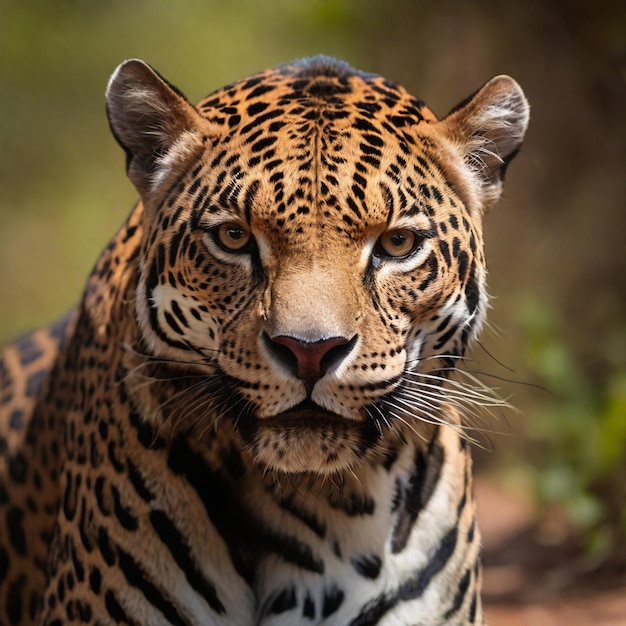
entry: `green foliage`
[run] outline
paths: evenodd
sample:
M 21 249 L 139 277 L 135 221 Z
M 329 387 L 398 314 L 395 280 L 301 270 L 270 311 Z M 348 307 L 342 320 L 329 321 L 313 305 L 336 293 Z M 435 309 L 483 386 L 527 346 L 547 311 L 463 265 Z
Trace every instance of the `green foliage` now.
M 618 363 L 612 373 L 599 385 L 592 381 L 590 373 L 585 371 L 573 351 L 559 335 L 559 317 L 548 305 L 533 302 L 524 313 L 526 324 L 526 356 L 528 365 L 548 391 L 545 400 L 536 406 L 528 429 L 536 462 L 534 477 L 539 499 L 544 506 L 559 505 L 564 508 L 571 522 L 586 533 L 590 554 L 600 558 L 619 547 L 626 539 L 626 388 L 626 366 Z

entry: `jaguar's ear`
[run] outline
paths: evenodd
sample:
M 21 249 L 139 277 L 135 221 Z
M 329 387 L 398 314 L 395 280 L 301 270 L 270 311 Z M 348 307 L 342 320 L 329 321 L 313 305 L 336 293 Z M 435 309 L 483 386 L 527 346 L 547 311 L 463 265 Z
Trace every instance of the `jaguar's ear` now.
M 507 166 L 519 150 L 528 125 L 530 107 L 521 88 L 512 78 L 503 75 L 494 78 L 474 94 L 454 108 L 441 122 L 446 133 L 453 143 L 459 149 L 466 164 L 474 174 L 477 184 L 477 200 L 483 211 L 488 210 L 500 197 Z
M 200 144 L 200 132 L 201 118 L 195 109 L 181 93 L 144 62 L 136 58 L 124 62 L 116 69 L 109 82 L 106 94 L 107 113 L 112 133 L 126 153 L 128 175 L 142 196 L 154 188 L 171 167 L 179 163 Z

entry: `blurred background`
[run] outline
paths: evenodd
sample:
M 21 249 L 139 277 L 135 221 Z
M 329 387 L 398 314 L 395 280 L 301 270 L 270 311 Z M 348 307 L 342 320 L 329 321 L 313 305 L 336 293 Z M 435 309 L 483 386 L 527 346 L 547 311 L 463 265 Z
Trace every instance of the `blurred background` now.
M 530 0 L 524 2 L 383 0 L 147 1 L 62 2 L 0 0 L 0 342 L 56 318 L 78 301 L 86 276 L 99 253 L 130 211 L 136 194 L 124 174 L 124 156 L 108 132 L 103 95 L 110 74 L 122 59 L 139 56 L 154 66 L 195 102 L 223 84 L 292 58 L 325 52 L 403 84 L 441 116 L 494 75 L 507 72 L 520 82 L 532 105 L 531 126 L 522 151 L 509 170 L 504 197 L 485 223 L 493 309 L 475 367 L 519 409 L 489 423 L 478 463 L 484 482 L 486 525 L 514 510 L 516 533 L 486 557 L 498 572 L 523 555 L 547 559 L 540 568 L 558 572 L 551 582 L 560 591 L 582 579 L 600 586 L 625 585 L 626 550 L 626 3 L 607 0 L 590 2 Z M 499 575 L 494 594 L 519 594 L 525 583 Z

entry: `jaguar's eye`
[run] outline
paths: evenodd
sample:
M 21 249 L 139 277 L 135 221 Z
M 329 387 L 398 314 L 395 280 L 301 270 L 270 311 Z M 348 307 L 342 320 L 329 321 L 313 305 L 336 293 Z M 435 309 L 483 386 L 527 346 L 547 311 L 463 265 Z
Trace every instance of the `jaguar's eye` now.
M 415 232 L 409 229 L 398 229 L 385 232 L 379 239 L 377 243 L 378 255 L 394 258 L 402 258 L 407 256 L 414 251 L 418 244 L 418 238 Z
M 246 228 L 236 223 L 226 222 L 217 227 L 213 232 L 216 243 L 229 252 L 239 252 L 244 250 L 251 241 L 252 237 L 251 232 Z

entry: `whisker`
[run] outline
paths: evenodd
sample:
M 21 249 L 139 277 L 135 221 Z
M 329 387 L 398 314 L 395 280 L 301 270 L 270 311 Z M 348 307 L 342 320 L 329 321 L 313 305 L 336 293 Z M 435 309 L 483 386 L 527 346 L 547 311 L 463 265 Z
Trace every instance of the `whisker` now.
M 131 353 L 136 356 L 140 357 L 151 363 L 162 364 L 193 365 L 201 365 L 206 364 L 208 358 L 214 359 L 219 353 L 219 351 L 215 349 L 202 349 L 202 350 L 211 352 L 216 356 L 201 356 L 203 358 L 181 360 L 168 357 L 158 356 L 143 352 L 128 343 L 124 343 L 122 347 L 126 351 Z M 195 350 L 195 352 L 202 354 L 200 350 Z

